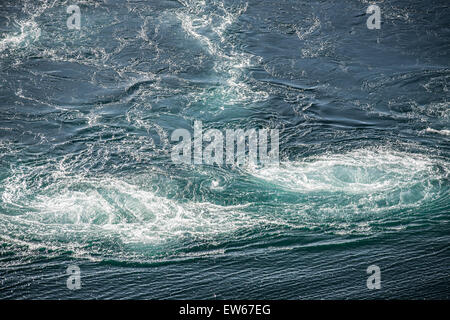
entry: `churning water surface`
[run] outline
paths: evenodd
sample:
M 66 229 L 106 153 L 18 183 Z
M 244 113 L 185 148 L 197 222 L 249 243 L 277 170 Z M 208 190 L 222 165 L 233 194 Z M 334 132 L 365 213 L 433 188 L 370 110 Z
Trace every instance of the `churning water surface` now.
M 366 25 L 368 1 L 304 1 L 204 0 L 154 1 L 80 0 L 81 30 L 68 30 L 66 9 L 73 1 L 2 0 L 0 7 L 0 298 L 266 299 L 343 298 L 450 298 L 449 214 L 450 104 L 450 11 L 448 1 L 380 1 L 382 29 L 369 30 Z M 271 128 L 280 130 L 280 166 L 223 166 L 175 164 L 171 159 L 171 133 L 178 128 L 192 129 L 193 121 L 202 121 L 204 129 Z M 66 268 L 75 263 L 82 271 L 82 290 L 68 291 Z M 368 290 L 366 267 L 375 264 L 382 269 L 382 290 Z

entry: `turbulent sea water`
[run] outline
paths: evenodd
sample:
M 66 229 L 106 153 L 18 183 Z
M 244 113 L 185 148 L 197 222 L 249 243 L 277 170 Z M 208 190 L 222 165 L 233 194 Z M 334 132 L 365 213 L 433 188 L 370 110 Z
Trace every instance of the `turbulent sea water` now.
M 449 178 L 450 148 L 450 3 L 446 1 L 378 1 L 382 22 L 379 30 L 366 27 L 368 0 L 321 1 L 191 0 L 167 1 L 120 0 L 54 1 L 1 0 L 0 9 L 0 299 L 292 299 L 450 298 L 450 182 Z M 192 129 L 194 121 L 202 121 L 204 129 L 250 128 L 278 128 L 280 135 L 280 166 L 274 167 L 183 165 L 171 161 L 171 133 L 178 128 Z M 82 289 L 73 291 L 66 287 L 68 265 L 80 266 Z M 72 4 L 80 5 L 81 30 L 68 30 L 66 8 Z M 374 264 L 381 268 L 381 290 L 368 290 L 366 268 Z

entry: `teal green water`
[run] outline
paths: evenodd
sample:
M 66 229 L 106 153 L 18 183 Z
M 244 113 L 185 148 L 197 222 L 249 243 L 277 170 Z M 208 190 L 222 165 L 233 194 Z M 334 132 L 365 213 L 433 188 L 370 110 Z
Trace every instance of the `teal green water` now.
M 66 28 L 68 2 L 6 0 L 0 4 L 0 298 L 27 299 L 296 299 L 449 298 L 450 127 L 449 122 L 449 7 L 447 1 L 387 1 L 380 4 L 383 24 L 380 30 L 366 29 L 366 1 L 113 1 L 88 1 L 81 3 L 81 31 Z M 278 129 L 280 133 L 280 166 L 241 166 L 179 165 L 171 161 L 171 133 L 180 127 L 193 132 L 193 121 L 202 121 L 204 129 Z M 68 291 L 66 268 L 74 263 L 81 268 L 82 289 Z M 381 268 L 382 289 L 368 291 L 366 267 L 374 264 Z

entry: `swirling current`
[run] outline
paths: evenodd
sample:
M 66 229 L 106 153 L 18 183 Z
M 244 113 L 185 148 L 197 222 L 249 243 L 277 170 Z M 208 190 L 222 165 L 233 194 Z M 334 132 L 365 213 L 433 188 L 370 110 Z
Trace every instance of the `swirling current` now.
M 449 214 L 450 210 L 450 93 L 450 7 L 447 0 L 417 1 L 379 0 L 382 20 L 381 29 L 368 29 L 366 9 L 372 2 L 361 0 L 326 1 L 189 0 L 169 1 L 115 0 L 56 1 L 1 0 L 0 11 L 0 298 L 19 299 L 293 299 L 450 298 Z M 203 129 L 279 129 L 279 166 L 236 166 L 174 163 L 171 157 L 172 131 L 182 128 L 192 131 L 194 121 L 202 121 Z M 67 290 L 67 266 L 76 264 L 82 271 L 82 290 Z M 368 290 L 366 268 L 372 264 L 381 267 L 382 290 Z M 81 29 L 68 29 L 66 7 L 76 4 L 80 7 Z

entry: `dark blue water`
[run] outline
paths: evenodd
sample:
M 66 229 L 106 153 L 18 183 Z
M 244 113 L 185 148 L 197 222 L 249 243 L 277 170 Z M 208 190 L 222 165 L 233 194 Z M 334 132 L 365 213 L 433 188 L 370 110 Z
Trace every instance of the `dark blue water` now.
M 449 167 L 450 161 L 450 3 L 446 1 L 380 1 L 381 29 L 368 30 L 367 0 L 322 1 L 190 0 L 170 1 L 47 1 L 2 0 L 0 6 L 0 298 L 173 299 L 293 299 L 450 298 L 450 195 Z M 192 131 L 194 121 L 202 121 L 204 128 L 278 129 L 280 134 L 280 167 L 225 166 L 175 164 L 171 158 L 171 132 L 182 127 Z M 80 266 L 82 289 L 73 291 L 66 287 L 68 265 Z M 71 3 L 80 5 L 81 29 L 68 30 L 66 9 Z M 376 264 L 381 270 L 381 290 L 368 290 L 366 268 Z

